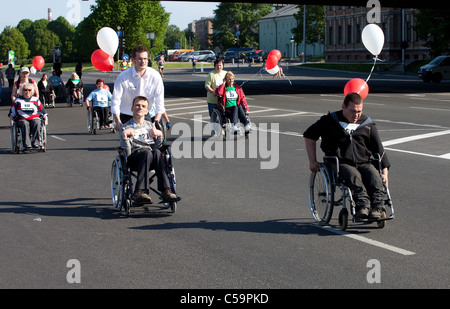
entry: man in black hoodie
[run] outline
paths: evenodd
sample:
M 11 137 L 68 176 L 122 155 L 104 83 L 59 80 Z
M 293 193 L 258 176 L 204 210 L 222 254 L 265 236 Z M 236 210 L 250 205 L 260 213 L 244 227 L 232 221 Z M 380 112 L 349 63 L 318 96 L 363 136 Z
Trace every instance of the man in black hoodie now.
M 340 175 L 344 183 L 351 189 L 356 206 L 356 218 L 380 218 L 384 207 L 385 192 L 383 186 L 383 182 L 388 183 L 388 169 L 390 165 L 381 142 L 375 125 L 370 118 L 362 114 L 363 106 L 363 101 L 360 95 L 356 93 L 348 93 L 345 98 L 341 110 L 323 116 L 306 130 L 303 135 L 310 164 L 310 170 L 316 173 L 319 169 L 319 163 L 316 157 L 316 141 L 320 138 L 322 139 L 320 147 L 326 156 L 337 156 L 339 160 L 339 167 Z M 380 178 L 378 172 L 369 160 L 375 154 L 379 154 L 382 159 L 382 178 Z

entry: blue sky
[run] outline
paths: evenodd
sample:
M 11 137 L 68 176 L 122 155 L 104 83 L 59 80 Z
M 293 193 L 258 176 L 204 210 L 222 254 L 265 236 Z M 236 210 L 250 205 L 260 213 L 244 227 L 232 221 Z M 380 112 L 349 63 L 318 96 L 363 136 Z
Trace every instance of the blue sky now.
M 90 14 L 90 6 L 95 4 L 95 0 L 84 1 L 80 0 L 17 0 L 15 1 L 9 0 L 2 3 L 2 15 L 0 19 L 0 33 L 7 26 L 16 26 L 20 20 L 27 18 L 33 20 L 48 18 L 48 8 L 52 8 L 52 17 L 55 19 L 60 16 L 64 16 L 69 22 L 75 25 L 82 19 Z M 197 1 L 193 2 L 183 1 L 162 1 L 163 6 L 167 12 L 171 13 L 169 24 L 173 24 L 177 26 L 182 30 L 186 29 L 189 23 L 202 17 L 210 17 L 214 15 L 213 12 L 219 2 L 213 2 Z

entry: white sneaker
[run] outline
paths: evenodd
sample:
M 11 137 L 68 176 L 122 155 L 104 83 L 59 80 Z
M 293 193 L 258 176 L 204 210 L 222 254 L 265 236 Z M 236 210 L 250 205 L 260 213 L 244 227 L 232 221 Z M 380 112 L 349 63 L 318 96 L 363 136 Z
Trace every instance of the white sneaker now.
M 251 125 L 251 123 L 248 123 L 245 127 L 245 132 L 250 132 L 252 130 Z

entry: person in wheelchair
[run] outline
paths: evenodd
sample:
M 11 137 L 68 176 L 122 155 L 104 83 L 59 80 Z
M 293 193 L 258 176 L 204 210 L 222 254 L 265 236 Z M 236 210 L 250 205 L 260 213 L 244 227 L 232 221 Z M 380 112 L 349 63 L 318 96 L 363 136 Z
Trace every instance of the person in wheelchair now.
M 40 97 L 39 97 L 41 102 L 45 102 L 45 107 L 50 106 L 56 107 L 55 106 L 54 100 L 52 103 L 51 95 L 53 95 L 53 98 L 56 98 L 53 86 L 49 81 L 46 73 L 45 72 L 42 76 L 41 80 L 37 84 L 39 92 Z
M 124 150 L 127 156 L 127 163 L 130 168 L 137 171 L 137 179 L 133 196 L 133 200 L 139 203 L 151 203 L 152 201 L 148 194 L 150 186 L 149 179 L 149 170 L 155 170 L 158 181 L 158 190 L 163 192 L 162 198 L 166 202 L 176 201 L 177 197 L 171 190 L 170 183 L 166 173 L 161 151 L 155 147 L 155 138 L 162 138 L 162 132 L 156 129 L 152 122 L 144 119 L 148 113 L 148 99 L 142 96 L 138 96 L 133 99 L 132 108 L 133 118 L 120 127 L 120 145 Z
M 104 88 L 104 81 L 101 79 L 96 79 L 96 85 L 97 89 L 96 89 L 89 94 L 85 101 L 86 103 L 87 110 L 90 110 L 91 106 L 90 107 L 90 102 L 92 102 L 92 107 L 97 113 L 99 118 L 100 128 L 105 128 L 109 127 L 108 120 L 110 102 L 112 99 L 112 95 L 109 90 Z
M 33 148 L 39 148 L 39 134 L 41 123 L 41 116 L 45 121 L 47 118 L 47 113 L 44 107 L 38 97 L 34 96 L 34 85 L 30 83 L 25 83 L 18 91 L 19 95 L 12 104 L 9 115 L 11 121 L 17 121 L 22 137 L 24 152 L 28 152 Z M 31 140 L 30 137 L 30 131 L 31 133 Z
M 383 183 L 388 183 L 388 171 L 390 163 L 382 145 L 376 126 L 369 117 L 363 114 L 363 101 L 360 95 L 356 93 L 348 93 L 342 105 L 342 110 L 330 113 L 322 117 L 307 129 L 303 134 L 311 171 L 316 173 L 319 169 L 319 164 L 316 158 L 316 141 L 320 138 L 322 139 L 320 147 L 326 156 L 336 156 L 339 161 L 339 173 L 342 180 L 351 190 L 356 206 L 356 218 L 364 219 L 368 218 L 377 219 L 381 217 L 384 210 L 385 193 Z M 381 158 L 382 178 L 371 162 L 370 157 L 377 153 Z
M 236 133 L 237 130 L 236 125 L 238 123 L 238 119 L 244 126 L 246 134 L 250 131 L 251 125 L 247 117 L 246 117 L 249 113 L 249 111 L 245 95 L 242 89 L 239 85 L 235 84 L 235 76 L 230 70 L 225 74 L 224 83 L 217 88 L 216 93 L 219 98 L 217 106 L 219 110 L 224 111 L 225 115 L 234 123 L 233 129 Z
M 80 104 L 84 103 L 80 101 L 82 99 L 83 87 L 84 87 L 83 83 L 79 77 L 76 73 L 72 73 L 71 77 L 68 81 L 65 86 L 67 95 L 69 96 L 73 95 L 75 104 L 76 103 L 82 103 Z

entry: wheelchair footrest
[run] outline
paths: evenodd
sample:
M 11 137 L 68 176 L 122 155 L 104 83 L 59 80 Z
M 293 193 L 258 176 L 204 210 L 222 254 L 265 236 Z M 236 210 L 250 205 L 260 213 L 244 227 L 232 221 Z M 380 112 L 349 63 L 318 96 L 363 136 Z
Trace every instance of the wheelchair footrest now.
M 368 223 L 384 221 L 390 220 L 395 218 L 395 216 L 394 215 L 390 215 L 392 216 L 381 218 L 359 218 L 353 217 L 353 222 L 368 222 Z

